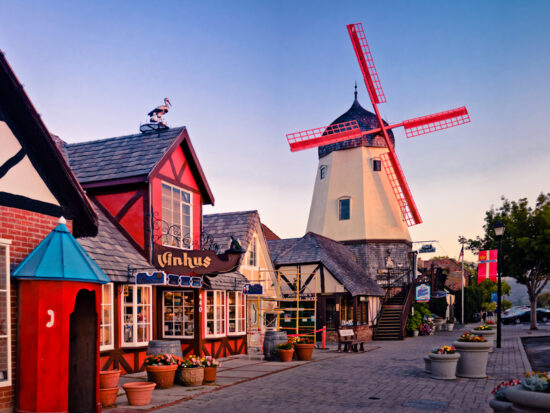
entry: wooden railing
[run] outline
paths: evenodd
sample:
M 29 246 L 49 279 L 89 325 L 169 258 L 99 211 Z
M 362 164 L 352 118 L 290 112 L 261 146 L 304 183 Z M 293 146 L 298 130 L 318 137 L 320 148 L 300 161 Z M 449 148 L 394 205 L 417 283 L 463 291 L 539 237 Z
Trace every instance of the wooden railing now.
M 401 313 L 400 322 L 401 320 L 400 333 L 400 338 L 403 339 L 405 338 L 406 331 L 406 324 L 410 310 L 412 306 L 413 298 L 415 293 L 415 289 L 416 283 L 414 280 L 413 282 L 409 284 L 404 288 L 408 289 L 405 292 L 405 301 Z

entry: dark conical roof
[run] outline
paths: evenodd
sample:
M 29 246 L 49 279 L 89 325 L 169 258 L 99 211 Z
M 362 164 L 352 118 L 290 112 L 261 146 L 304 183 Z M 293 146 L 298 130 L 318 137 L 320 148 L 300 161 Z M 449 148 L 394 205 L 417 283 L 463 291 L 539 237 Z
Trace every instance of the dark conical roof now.
M 355 92 L 355 98 L 353 103 L 349 110 L 333 121 L 331 125 L 354 120 L 358 122 L 359 128 L 363 131 L 371 130 L 379 127 L 376 115 L 362 107 L 359 103 L 357 97 L 357 92 Z M 323 146 L 318 148 L 319 159 L 325 157 L 333 151 L 348 149 L 361 146 L 370 147 L 387 147 L 382 135 L 375 134 L 368 134 L 360 137 Z M 388 131 L 391 142 L 395 147 L 395 139 L 392 131 Z M 389 124 L 384 121 L 385 126 Z

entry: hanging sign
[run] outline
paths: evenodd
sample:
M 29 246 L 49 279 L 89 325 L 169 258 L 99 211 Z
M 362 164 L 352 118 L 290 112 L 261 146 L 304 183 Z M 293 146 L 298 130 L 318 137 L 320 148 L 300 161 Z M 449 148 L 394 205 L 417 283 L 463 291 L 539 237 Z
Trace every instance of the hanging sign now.
M 415 298 L 417 302 L 429 302 L 430 300 L 431 287 L 429 285 L 425 284 L 421 284 L 416 287 L 416 291 Z
M 246 295 L 262 295 L 263 293 L 263 288 L 261 284 L 245 284 L 243 288 L 243 294 Z
M 136 274 L 136 284 L 159 284 L 164 285 L 166 280 L 165 273 L 161 271 L 157 272 L 154 272 L 150 274 L 146 272 L 140 272 Z
M 497 266 L 498 250 L 488 250 L 484 251 L 480 251 L 478 254 L 478 283 L 480 283 L 487 279 L 496 282 L 497 280 Z
M 496 297 L 498 297 L 497 292 L 492 292 L 491 295 L 491 302 L 495 302 L 496 303 L 498 298 Z
M 198 288 L 202 288 L 202 279 L 199 277 L 183 276 L 175 274 L 166 274 L 161 271 L 157 272 L 150 274 L 146 272 L 141 272 L 136 275 L 136 284 L 147 285 L 161 285 L 176 286 Z

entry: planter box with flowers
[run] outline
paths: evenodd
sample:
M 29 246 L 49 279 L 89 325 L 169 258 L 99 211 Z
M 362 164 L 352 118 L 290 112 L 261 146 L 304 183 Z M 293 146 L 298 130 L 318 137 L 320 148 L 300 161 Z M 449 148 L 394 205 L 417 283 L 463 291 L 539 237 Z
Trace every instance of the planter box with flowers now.
M 214 358 L 210 356 L 207 356 L 203 358 L 202 357 L 201 361 L 204 368 L 204 383 L 214 383 L 216 380 L 217 372 L 217 368 L 222 364 Z
M 528 373 L 525 378 L 520 379 L 520 385 L 507 387 L 504 392 L 506 400 L 513 403 L 514 411 L 523 412 L 533 412 L 546 413 L 550 412 L 550 371 L 543 373 L 534 372 Z
M 512 386 L 516 386 L 520 384 L 520 380 L 514 379 L 515 380 L 504 381 L 500 383 L 493 389 L 491 393 L 496 397 L 488 402 L 494 412 L 503 412 L 510 413 L 514 412 L 513 405 L 511 402 L 506 399 L 505 393 L 507 389 Z
M 461 355 L 456 352 L 455 346 L 446 346 L 446 345 L 434 349 L 429 355 L 431 362 L 431 377 L 435 379 L 448 380 L 456 379 L 457 363 Z
M 482 336 L 489 342 L 490 342 L 492 347 L 489 351 L 492 352 L 495 344 L 496 334 L 497 333 L 496 329 L 491 326 L 492 325 L 485 324 L 474 328 L 471 332 L 471 333 L 475 335 Z
M 172 388 L 173 387 L 175 374 L 181 359 L 175 355 L 169 354 L 161 354 L 159 355 L 150 355 L 145 358 L 145 364 L 148 375 L 151 381 L 157 384 L 157 388 L 162 389 Z
M 458 340 L 453 343 L 454 346 L 461 356 L 458 362 L 457 369 L 457 376 L 469 378 L 485 378 L 489 349 L 493 346 L 482 336 L 478 336 L 468 333 L 464 333 Z
M 297 337 L 293 345 L 297 360 L 303 361 L 307 361 L 311 360 L 314 348 L 314 343 L 310 338 L 306 337 Z
M 180 361 L 176 374 L 176 382 L 185 386 L 190 386 L 190 387 L 203 385 L 204 377 L 204 373 L 205 369 L 203 363 L 203 359 L 199 358 L 199 356 L 191 355 L 186 358 Z
M 294 352 L 294 343 L 295 339 L 291 338 L 290 337 L 286 343 L 284 343 L 278 344 L 276 347 L 278 356 L 281 362 L 290 362 L 292 359 Z

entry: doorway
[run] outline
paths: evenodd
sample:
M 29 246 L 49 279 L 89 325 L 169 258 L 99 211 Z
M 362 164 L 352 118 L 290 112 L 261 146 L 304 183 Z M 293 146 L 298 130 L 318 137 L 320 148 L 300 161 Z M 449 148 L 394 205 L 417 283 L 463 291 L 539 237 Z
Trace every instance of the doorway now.
M 70 317 L 69 346 L 69 385 L 68 402 L 69 412 L 74 413 L 94 412 L 96 401 L 96 383 L 97 321 L 95 292 L 86 290 L 80 290 L 76 297 L 74 310 Z

